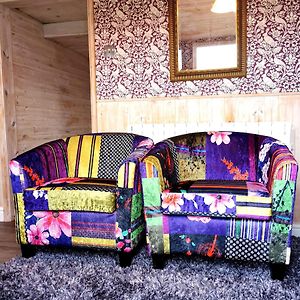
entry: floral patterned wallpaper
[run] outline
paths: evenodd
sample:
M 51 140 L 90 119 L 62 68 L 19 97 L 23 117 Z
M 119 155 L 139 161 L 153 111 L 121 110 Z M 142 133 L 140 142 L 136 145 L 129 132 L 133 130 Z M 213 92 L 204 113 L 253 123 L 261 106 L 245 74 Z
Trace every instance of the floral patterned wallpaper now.
M 167 0 L 94 0 L 95 26 L 97 95 L 99 99 L 132 98 L 142 98 L 154 96 L 170 97 L 174 96 L 261 93 L 296 92 L 300 92 L 300 0 L 248 0 L 248 15 L 247 25 L 248 57 L 247 78 L 219 79 L 171 83 L 169 79 L 168 12 Z M 103 48 L 108 45 L 113 45 L 116 50 L 115 56 L 104 55 Z

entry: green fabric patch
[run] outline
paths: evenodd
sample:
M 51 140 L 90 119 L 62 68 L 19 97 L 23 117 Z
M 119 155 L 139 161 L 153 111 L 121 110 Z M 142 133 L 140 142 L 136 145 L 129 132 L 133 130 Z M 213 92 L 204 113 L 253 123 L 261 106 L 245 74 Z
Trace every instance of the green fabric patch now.
M 161 205 L 161 201 L 160 196 L 161 191 L 159 178 L 143 178 L 142 180 L 144 199 L 144 205 L 147 207 L 155 206 L 159 206 Z
M 144 225 L 142 225 L 140 226 L 131 233 L 132 248 L 133 248 L 137 245 L 139 240 L 140 240 L 139 235 L 143 232 L 145 228 Z
M 52 190 L 48 192 L 48 200 L 49 210 L 63 210 L 70 211 L 68 210 L 83 211 L 91 211 L 98 212 L 113 213 L 115 210 L 115 193 L 94 191 L 84 190 Z
M 162 219 L 162 215 L 158 217 L 151 217 L 149 218 L 148 216 L 147 221 L 147 225 L 150 227 L 154 226 L 158 226 L 162 227 L 163 225 Z
M 151 252 L 154 253 L 159 254 L 163 254 L 164 252 L 163 228 L 163 221 L 162 216 L 159 217 L 147 218 L 147 225 L 148 233 L 150 244 Z
M 133 195 L 132 198 L 131 216 L 131 222 L 132 222 L 137 219 L 142 215 L 143 208 L 142 197 L 142 193 L 140 192 L 138 193 Z
M 288 236 L 285 234 L 274 234 L 276 235 L 272 235 L 272 237 L 270 245 L 270 262 L 277 263 L 284 263 L 286 262 L 287 248 L 287 242 Z
M 236 220 L 235 231 L 235 236 L 236 238 L 240 238 L 241 234 L 241 222 L 240 220 Z
M 293 181 L 281 180 L 275 180 L 274 182 L 272 194 L 272 207 L 273 211 L 280 212 L 292 212 L 292 205 L 294 197 L 295 189 L 295 182 Z
M 148 233 L 150 244 L 151 253 L 159 254 L 163 254 L 164 252 L 164 247 L 163 232 L 161 227 L 150 227 Z
M 288 235 L 288 234 L 290 230 L 290 225 L 275 223 L 274 221 L 271 226 L 271 230 L 272 234 L 283 234 Z
M 271 226 L 271 233 L 270 254 L 270 261 L 274 263 L 285 263 L 286 259 L 287 252 L 288 238 L 291 227 L 290 225 L 275 223 L 274 221 Z

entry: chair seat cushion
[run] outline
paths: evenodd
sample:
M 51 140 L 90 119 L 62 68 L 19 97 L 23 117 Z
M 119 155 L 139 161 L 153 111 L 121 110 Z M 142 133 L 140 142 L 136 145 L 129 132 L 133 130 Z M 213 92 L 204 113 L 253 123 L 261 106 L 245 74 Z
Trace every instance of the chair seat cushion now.
M 40 211 L 48 210 L 61 211 L 67 210 L 70 211 L 85 211 L 111 213 L 115 211 L 116 189 L 116 180 L 84 178 L 63 178 L 48 182 L 41 186 L 33 188 L 28 188 L 24 191 L 23 195 L 25 210 Z
M 162 192 L 161 197 L 162 202 L 161 209 L 164 214 L 195 215 L 204 216 L 253 219 L 262 220 L 270 220 L 272 213 L 271 207 L 272 200 L 267 189 L 262 183 L 246 181 L 229 181 L 207 180 L 201 180 L 197 181 L 190 181 L 182 182 L 176 187 Z

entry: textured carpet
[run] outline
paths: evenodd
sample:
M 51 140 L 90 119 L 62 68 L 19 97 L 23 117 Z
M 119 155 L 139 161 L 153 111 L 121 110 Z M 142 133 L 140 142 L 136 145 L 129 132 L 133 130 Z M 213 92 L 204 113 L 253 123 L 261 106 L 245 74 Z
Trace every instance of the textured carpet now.
M 189 258 L 176 256 L 169 259 L 167 265 L 164 270 L 152 270 L 150 258 L 146 255 L 145 250 L 141 250 L 135 258 L 131 267 L 127 268 L 118 267 L 113 253 L 98 252 L 85 250 L 45 251 L 39 251 L 35 257 L 28 259 L 18 257 L 0 266 L 0 299 L 58 299 L 62 300 L 75 299 L 162 299 L 286 299 L 300 299 L 300 239 L 294 239 L 291 264 L 284 281 L 271 280 L 268 265 L 259 263 L 244 263 L 221 260 L 214 261 L 196 257 Z

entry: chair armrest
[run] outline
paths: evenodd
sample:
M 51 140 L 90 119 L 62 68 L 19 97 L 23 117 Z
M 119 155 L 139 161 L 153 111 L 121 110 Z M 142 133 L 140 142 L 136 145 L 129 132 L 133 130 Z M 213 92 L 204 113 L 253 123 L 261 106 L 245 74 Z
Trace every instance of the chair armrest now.
M 41 185 L 46 182 L 54 179 L 68 177 L 68 169 L 66 145 L 64 140 L 61 139 L 44 144 L 26 152 L 11 160 L 9 164 L 11 181 L 12 185 L 13 193 L 21 193 L 24 189 Z
M 286 176 L 285 180 L 296 180 L 297 172 L 293 167 L 291 173 L 287 173 L 281 174 L 284 169 L 281 167 L 286 166 L 298 165 L 293 155 L 287 146 L 280 142 L 272 138 L 265 138 L 261 145 L 259 153 L 258 162 L 258 180 L 266 185 L 269 191 L 272 191 L 273 184 L 275 179 L 285 179 L 281 176 Z
M 176 185 L 178 181 L 178 173 L 177 160 L 176 156 L 173 142 L 169 140 L 164 141 L 159 143 L 154 146 L 143 160 L 141 163 L 140 167 L 142 179 L 142 184 L 144 199 L 144 205 L 146 208 L 152 208 L 152 210 L 159 210 L 161 202 L 160 197 L 160 193 L 167 188 Z
M 291 248 L 292 232 L 292 227 L 294 211 L 295 196 L 298 167 L 297 163 L 293 155 L 287 147 L 279 142 L 270 138 L 266 138 L 262 144 L 259 156 L 259 175 L 261 174 L 259 180 L 265 183 L 272 196 L 272 219 L 271 230 L 270 253 L 270 260 L 274 263 L 282 263 L 289 264 Z
M 121 188 L 131 188 L 136 189 L 137 185 L 134 183 L 137 183 L 138 178 L 139 174 L 139 164 L 140 162 L 146 155 L 152 147 L 154 142 L 150 139 L 145 139 L 140 142 L 134 150 L 122 163 L 119 169 L 118 174 L 118 187 Z M 137 190 L 134 191 L 137 192 Z
M 142 161 L 141 166 L 141 172 L 142 180 L 146 179 L 155 178 L 159 178 L 159 183 L 161 187 L 161 191 L 172 186 L 177 185 L 178 181 L 178 164 L 177 157 L 175 149 L 174 144 L 171 140 L 166 140 L 156 144 L 149 152 Z
M 146 224 L 147 236 L 146 234 L 148 254 L 152 253 L 161 254 L 168 253 L 168 250 L 164 248 L 163 227 L 163 221 L 160 208 L 161 206 L 161 192 L 167 188 L 177 184 L 178 180 L 178 171 L 176 154 L 173 142 L 169 140 L 166 140 L 157 144 L 153 147 L 142 161 L 140 165 L 140 169 L 142 180 L 142 186 L 144 201 L 144 212 L 146 220 Z
M 298 166 L 294 156 L 288 148 L 288 147 L 278 141 L 267 137 L 263 142 L 259 154 L 259 161 L 258 165 L 259 177 L 259 181 L 263 182 L 266 185 L 272 196 L 272 203 L 273 219 L 278 221 L 292 224 L 292 217 L 287 215 L 281 218 L 280 215 L 287 211 L 291 213 L 293 212 L 295 197 L 295 187 L 297 178 Z M 280 217 L 282 221 L 279 221 Z
M 145 226 L 143 214 L 143 202 L 140 171 L 139 166 L 141 161 L 149 151 L 153 145 L 153 141 L 150 139 L 143 139 L 134 150 L 122 163 L 119 169 L 118 174 L 117 193 L 116 204 L 117 208 L 116 213 L 116 242 L 118 251 L 129 252 L 133 250 L 142 239 L 145 230 Z

